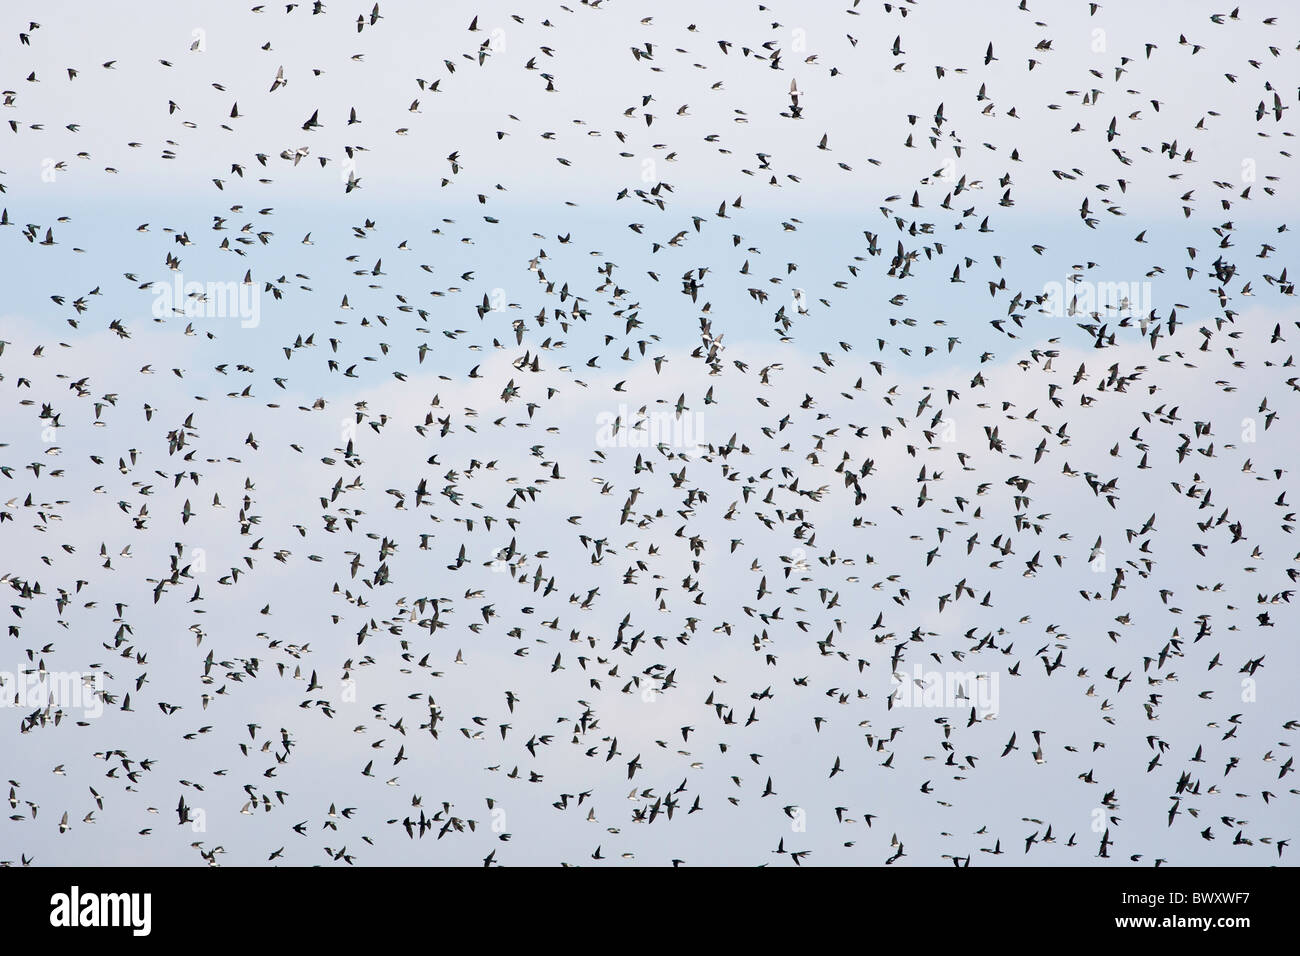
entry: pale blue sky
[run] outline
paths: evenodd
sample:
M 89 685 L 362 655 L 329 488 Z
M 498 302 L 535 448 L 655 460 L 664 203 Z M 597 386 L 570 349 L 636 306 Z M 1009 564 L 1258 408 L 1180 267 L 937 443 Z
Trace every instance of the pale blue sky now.
M 741 5 L 603 9 L 490 5 L 382 3 L 383 20 L 357 34 L 356 10 L 332 1 L 326 13 L 158 3 L 136 17 L 62 2 L 0 16 L 5 54 L 4 207 L 0 446 L 0 578 L 33 584 L 0 670 L 104 671 L 117 702 L 100 719 L 18 732 L 24 711 L 1 710 L 6 777 L 19 781 L 0 856 L 49 864 L 195 864 L 216 845 L 225 864 L 325 864 L 343 846 L 358 864 L 595 864 L 649 864 L 790 865 L 775 849 L 811 850 L 806 865 L 879 865 L 903 842 L 905 865 L 1097 864 L 1096 809 L 1105 809 L 1112 864 L 1272 865 L 1295 823 L 1294 777 L 1277 778 L 1294 740 L 1292 579 L 1291 461 L 1296 309 L 1271 282 L 1291 262 L 1290 113 L 1255 121 L 1255 101 L 1296 86 L 1295 51 L 1258 10 L 1218 27 L 1204 4 L 1014 5 L 907 4 L 909 15 Z M 1150 282 L 1150 309 L 1179 328 L 1153 347 L 1132 327 L 1101 351 L 1074 321 L 1019 308 L 1025 327 L 992 328 L 1014 296 L 1068 280 L 1077 264 L 1090 282 Z M 672 407 L 681 395 L 710 442 L 748 447 L 710 461 L 596 446 L 599 414 Z M 886 708 L 895 644 L 904 670 L 997 674 L 998 717 L 967 727 L 968 709 Z M 149 282 L 170 280 L 169 253 L 188 282 L 266 281 L 255 329 L 230 316 L 152 319 Z M 477 827 L 411 842 L 400 825 L 415 797 Z M 694 356 L 704 303 L 723 350 L 718 375 Z M 564 332 L 554 315 L 565 283 L 591 313 Z M 435 635 L 408 620 L 420 597 L 447 603 Z M 117 750 L 154 764 L 127 792 L 121 761 L 94 757 Z M 515 538 L 526 583 L 486 566 Z M 837 465 L 875 463 L 858 504 Z M 925 138 L 939 102 L 963 149 Z M 153 599 L 178 547 L 193 576 Z M 673 819 L 632 819 L 684 783 Z M 741 53 L 770 40 L 784 50 L 782 71 Z M 908 280 L 885 275 L 899 243 L 917 256 Z M 180 796 L 204 813 L 205 833 L 176 825 Z M 939 206 L 956 184 L 934 175 L 947 157 L 972 187 Z M 663 181 L 666 208 L 617 194 Z M 361 188 L 345 194 L 339 165 L 352 144 Z M 1181 772 L 1201 783 L 1166 823 Z M 682 275 L 706 265 L 697 304 L 682 294 Z M 385 585 L 371 586 L 384 540 L 395 543 Z M 168 435 L 193 415 L 185 449 L 169 455 Z M 1119 481 L 1113 509 L 1084 477 Z M 1220 286 L 1237 322 L 1215 331 Z M 503 30 L 486 64 L 462 58 Z M 943 410 L 955 440 L 922 434 Z M 781 118 L 796 80 L 805 118 Z M 1206 274 L 1220 255 L 1237 266 L 1231 281 Z M 426 730 L 429 694 L 442 714 L 436 742 Z M 479 317 L 474 306 L 499 294 L 510 307 Z M 794 324 L 782 342 L 773 323 L 781 304 Z M 793 288 L 807 289 L 808 315 L 795 315 Z M 1129 385 L 1099 390 L 1113 364 Z M 585 708 L 599 723 L 572 742 Z M 1250 688 L 1238 669 L 1263 656 Z M 1176 632 L 1182 653 L 1155 662 Z M 1055 844 L 1023 846 L 1051 826 Z M 1105 570 L 1088 565 L 1101 535 Z M 279 151 L 310 147 L 296 167 Z

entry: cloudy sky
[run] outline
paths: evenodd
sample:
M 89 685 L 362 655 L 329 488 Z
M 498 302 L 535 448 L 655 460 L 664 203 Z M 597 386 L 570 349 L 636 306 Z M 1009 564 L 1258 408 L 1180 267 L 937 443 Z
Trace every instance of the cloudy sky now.
M 323 4 L 149 3 L 123 11 L 60 1 L 0 14 L 4 297 L 0 307 L 0 577 L 9 587 L 3 751 L 11 795 L 2 856 L 46 864 L 229 864 L 778 865 L 855 865 L 1289 864 L 1297 795 L 1286 766 L 1295 736 L 1291 432 L 1295 401 L 1291 148 L 1297 68 L 1287 16 L 1244 4 L 1235 20 L 1204 4 L 755 4 L 381 4 Z M 46 706 L 20 687 L 27 672 L 85 676 L 98 692 Z M 915 680 L 962 688 L 957 701 L 925 696 Z M 407 837 L 423 810 L 434 830 Z

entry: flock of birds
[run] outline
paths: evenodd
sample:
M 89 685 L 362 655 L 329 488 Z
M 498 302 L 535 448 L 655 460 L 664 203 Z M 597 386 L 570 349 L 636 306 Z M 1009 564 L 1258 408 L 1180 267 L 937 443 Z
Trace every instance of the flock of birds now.
M 0 332 L 0 579 L 9 597 L 1 666 L 5 862 L 692 864 L 1286 863 L 1296 815 L 1293 585 L 1300 570 L 1290 465 L 1297 320 L 1285 180 L 1300 74 L 1286 22 L 1240 7 L 1070 59 L 1109 13 L 1096 3 L 1002 2 L 994 13 L 1037 41 L 950 37 L 966 54 L 936 63 L 928 0 L 849 5 L 805 38 L 788 3 L 710 11 L 671 8 L 646 17 L 607 1 L 474 13 L 315 0 L 239 10 L 233 30 L 98 35 L 24 18 L 0 62 L 6 153 L 50 158 L 0 170 L 0 249 L 12 294 Z M 495 92 L 519 86 L 521 106 L 498 113 Z M 214 72 L 222 42 L 241 68 Z

